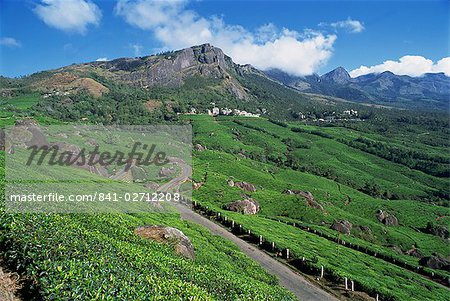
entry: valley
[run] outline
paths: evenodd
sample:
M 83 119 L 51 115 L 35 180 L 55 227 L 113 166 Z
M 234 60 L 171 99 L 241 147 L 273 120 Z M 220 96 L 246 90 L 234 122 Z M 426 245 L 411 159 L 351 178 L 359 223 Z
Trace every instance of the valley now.
M 150 183 L 163 193 L 192 186 L 193 211 L 168 204 L 168 212 L 128 212 L 126 207 L 119 213 L 32 213 L 22 214 L 7 212 L 5 204 L 5 162 L 11 150 L 2 145 L 1 158 L 0 254 L 2 265 L 30 280 L 26 285 L 30 294 L 20 297 L 31 300 L 318 300 L 447 300 L 449 292 L 449 170 L 450 162 L 448 113 L 441 110 L 423 111 L 376 106 L 368 106 L 341 95 L 303 93 L 250 66 L 236 64 L 218 48 L 206 44 L 152 56 L 73 65 L 39 73 L 18 79 L 1 78 L 0 125 L 4 128 L 30 121 L 44 127 L 51 125 L 187 125 L 192 127 L 192 167 L 180 158 L 171 157 L 176 176 L 166 182 Z M 196 259 L 185 257 L 174 251 L 174 244 L 143 239 L 135 234 L 137 228 L 150 225 L 175 228 L 190 238 Z M 141 189 L 147 179 L 132 176 L 115 188 L 121 191 Z M 207 114 L 213 107 L 250 112 L 256 115 L 248 117 L 237 114 Z M 99 180 L 101 175 L 81 169 L 73 172 L 86 180 Z M 326 118 L 356 111 L 359 118 Z M 331 80 L 339 81 L 342 69 Z M 125 172 L 118 171 L 118 178 L 125 178 Z M 121 137 L 117 144 L 125 144 L 125 138 Z

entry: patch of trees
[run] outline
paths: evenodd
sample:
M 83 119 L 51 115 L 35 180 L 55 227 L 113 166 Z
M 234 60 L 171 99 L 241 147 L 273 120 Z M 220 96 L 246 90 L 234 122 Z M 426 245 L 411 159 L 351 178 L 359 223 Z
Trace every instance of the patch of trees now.
M 44 99 L 34 106 L 35 110 L 57 119 L 67 121 L 79 121 L 85 118 L 90 122 L 108 125 L 113 124 L 149 124 L 158 121 L 172 121 L 177 118 L 176 114 L 170 111 L 164 106 L 157 110 L 151 113 L 144 106 L 144 101 L 148 99 L 145 92 L 135 89 L 121 87 L 120 89 L 111 89 L 109 93 L 97 98 L 87 93 L 83 92 L 68 96 L 61 96 Z

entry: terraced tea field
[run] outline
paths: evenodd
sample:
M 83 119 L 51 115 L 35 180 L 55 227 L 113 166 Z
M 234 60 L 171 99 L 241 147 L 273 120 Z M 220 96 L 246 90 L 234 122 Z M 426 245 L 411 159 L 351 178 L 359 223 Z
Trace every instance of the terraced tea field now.
M 414 247 L 424 256 L 438 254 L 443 257 L 449 256 L 448 240 L 423 232 L 428 223 L 436 223 L 446 227 L 450 212 L 448 207 L 434 205 L 420 199 L 431 191 L 445 189 L 448 179 L 435 177 L 345 145 L 334 138 L 333 133 L 339 133 L 339 129 L 324 130 L 329 136 L 324 137 L 310 132 L 322 130 L 317 127 L 305 127 L 305 133 L 292 131 L 290 127 L 281 126 L 264 119 L 223 117 L 215 119 L 204 116 L 189 117 L 194 124 L 195 142 L 204 146 L 209 150 L 194 152 L 194 180 L 204 183 L 193 195 L 201 204 L 233 220 L 252 232 L 263 236 L 282 249 L 288 248 L 298 256 L 307 258 L 316 264 L 326 267 L 341 278 L 352 277 L 368 291 L 376 291 L 384 296 L 400 300 L 444 300 L 448 291 L 417 274 L 385 261 L 339 245 L 277 221 L 280 220 L 305 225 L 326 234 L 369 249 L 417 267 L 419 258 L 404 254 Z M 352 185 L 362 185 L 369 180 L 383 189 L 393 191 L 411 199 L 403 200 L 392 200 L 373 197 L 346 184 L 347 179 L 353 179 Z M 225 204 L 250 196 L 259 202 L 261 209 L 256 216 L 247 216 L 223 210 Z M 311 207 L 303 197 L 284 193 L 286 189 L 310 191 L 324 210 Z M 330 229 L 330 225 L 337 220 L 349 220 L 353 225 L 350 235 L 344 235 Z M 397 217 L 398 225 L 386 226 L 377 219 L 376 212 L 380 209 Z M 256 186 L 256 193 L 227 185 L 229 180 L 250 182 Z M 318 175 L 313 168 L 302 171 L 303 164 L 322 170 L 325 166 L 336 178 Z M 449 272 L 435 269 L 434 273 L 448 280 Z M 298 161 L 300 168 L 287 168 L 286 162 Z M 350 133 L 348 129 L 342 129 L 341 137 Z

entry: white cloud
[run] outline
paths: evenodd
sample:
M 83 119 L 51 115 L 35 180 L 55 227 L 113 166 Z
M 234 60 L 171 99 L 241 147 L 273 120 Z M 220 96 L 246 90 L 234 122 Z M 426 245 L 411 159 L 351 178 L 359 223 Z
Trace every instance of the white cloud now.
M 173 16 L 175 17 L 188 1 L 186 0 L 149 0 L 151 1 L 143 0 L 132 1 L 126 0 L 118 0 L 115 9 L 116 14 L 124 17 L 126 21 L 130 24 L 143 29 L 152 29 L 156 26 L 170 22 L 174 22 Z
M 101 57 L 95 60 L 98 62 L 104 62 L 108 61 L 108 58 L 106 57 Z
M 40 4 L 36 5 L 34 11 L 44 23 L 51 27 L 68 32 L 73 32 L 83 34 L 85 33 L 89 24 L 98 25 L 102 15 L 100 10 L 97 5 L 88 0 L 42 0 Z
M 9 37 L 2 37 L 4 38 L 0 38 L 0 45 L 1 45 L 12 48 L 21 47 L 21 43 L 17 40 L 13 38 Z
M 272 68 L 278 68 L 291 74 L 300 75 L 306 75 L 314 72 L 331 57 L 336 35 L 325 35 L 319 32 L 307 31 L 301 33 L 283 28 L 279 29 L 274 25 L 269 23 L 252 32 L 239 25 L 230 25 L 225 23 L 223 18 L 215 16 L 204 17 L 199 15 L 194 11 L 186 9 L 187 0 L 162 1 L 142 0 L 119 0 L 115 9 L 116 14 L 123 17 L 127 23 L 138 28 L 151 31 L 154 35 L 163 45 L 163 49 L 178 49 L 206 43 L 222 48 L 224 52 L 232 57 L 235 62 L 242 64 L 251 64 L 261 69 L 266 70 Z
M 386 71 L 390 71 L 395 74 L 400 75 L 408 75 L 414 77 L 420 76 L 426 73 L 437 73 L 442 72 L 449 76 L 450 76 L 450 57 L 446 57 L 440 60 L 435 63 L 433 61 L 422 56 L 414 56 L 408 55 L 400 58 L 399 61 L 395 61 L 389 60 L 377 65 L 368 67 L 366 66 L 362 66 L 358 68 L 351 71 L 350 76 L 355 77 L 371 73 L 380 73 Z
M 331 23 L 320 23 L 319 26 L 330 26 L 336 29 L 343 29 L 351 33 L 359 33 L 365 30 L 365 28 L 362 22 L 357 20 L 354 20 L 349 17 L 347 20 L 344 20 Z
M 142 54 L 143 46 L 139 44 L 130 44 L 130 48 L 133 50 L 134 54 L 135 57 L 139 57 L 143 55 Z

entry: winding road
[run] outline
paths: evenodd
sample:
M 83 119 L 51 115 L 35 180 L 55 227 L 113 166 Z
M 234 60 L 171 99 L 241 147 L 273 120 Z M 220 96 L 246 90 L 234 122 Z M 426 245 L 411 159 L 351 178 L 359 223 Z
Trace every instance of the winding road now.
M 195 212 L 188 207 L 182 204 L 175 204 L 175 208 L 180 212 L 182 219 L 193 222 L 210 230 L 211 234 L 218 235 L 232 241 L 238 246 L 241 251 L 257 262 L 269 273 L 277 277 L 281 285 L 292 292 L 299 300 L 306 301 L 338 301 L 338 299 L 313 284 L 287 266 L 256 247 L 241 239 L 230 232 L 221 226 Z M 165 192 L 176 190 L 179 186 L 190 178 L 192 173 L 192 167 L 188 165 L 180 159 L 172 157 L 170 161 L 175 163 L 181 168 L 181 174 L 167 183 L 158 188 L 158 191 Z
M 182 219 L 190 221 L 209 229 L 212 234 L 218 235 L 234 242 L 239 248 L 243 252 L 256 261 L 269 273 L 276 276 L 279 280 L 280 284 L 293 293 L 299 300 L 306 301 L 338 301 L 338 299 L 312 284 L 299 274 L 298 274 L 284 264 L 275 259 L 266 253 L 229 232 L 229 231 L 208 219 L 193 211 L 184 205 L 179 204 L 175 206 L 181 214 Z

